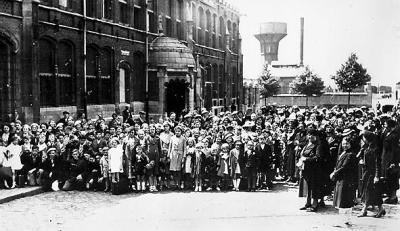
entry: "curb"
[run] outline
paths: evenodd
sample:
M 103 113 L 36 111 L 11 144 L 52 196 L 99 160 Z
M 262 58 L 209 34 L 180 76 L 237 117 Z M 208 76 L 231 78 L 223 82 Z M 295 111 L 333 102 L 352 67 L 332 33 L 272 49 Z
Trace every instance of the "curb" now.
M 4 198 L 0 199 L 0 204 L 2 204 L 15 200 L 20 199 L 26 197 L 28 197 L 40 194 L 44 192 L 41 188 L 40 188 L 30 191 L 14 195 Z

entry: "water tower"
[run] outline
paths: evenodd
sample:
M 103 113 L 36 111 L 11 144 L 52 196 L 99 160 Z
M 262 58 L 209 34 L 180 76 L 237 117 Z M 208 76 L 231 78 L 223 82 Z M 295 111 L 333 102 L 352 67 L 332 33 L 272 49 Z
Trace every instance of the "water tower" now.
M 279 44 L 280 40 L 284 38 L 287 34 L 287 24 L 280 22 L 269 22 L 260 24 L 259 33 L 254 36 L 259 40 L 261 47 L 261 54 L 264 58 L 266 63 L 270 65 L 272 61 L 278 61 L 278 52 Z

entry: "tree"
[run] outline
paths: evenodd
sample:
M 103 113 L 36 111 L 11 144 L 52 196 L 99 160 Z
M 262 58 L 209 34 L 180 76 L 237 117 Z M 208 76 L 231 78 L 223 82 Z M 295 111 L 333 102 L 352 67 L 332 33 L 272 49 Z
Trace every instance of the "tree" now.
M 321 78 L 319 78 L 316 74 L 312 72 L 310 68 L 307 66 L 304 72 L 299 76 L 292 82 L 292 89 L 296 92 L 300 94 L 302 94 L 306 96 L 306 105 L 308 108 L 308 98 L 314 96 L 321 96 L 324 92 L 323 93 L 324 87 L 324 83 Z
M 268 66 L 266 65 L 260 77 L 259 77 L 258 81 L 260 88 L 260 95 L 262 95 L 266 103 L 266 99 L 275 95 L 278 94 L 280 87 L 281 87 L 278 80 L 272 76 L 269 70 L 268 71 Z
M 371 80 L 371 76 L 368 74 L 366 69 L 358 62 L 358 58 L 356 54 L 352 53 L 344 65 L 343 63 L 339 71 L 337 71 L 335 76 L 332 76 L 332 78 L 341 91 L 348 92 L 348 109 L 350 105 L 350 93 L 355 89 L 363 86 Z

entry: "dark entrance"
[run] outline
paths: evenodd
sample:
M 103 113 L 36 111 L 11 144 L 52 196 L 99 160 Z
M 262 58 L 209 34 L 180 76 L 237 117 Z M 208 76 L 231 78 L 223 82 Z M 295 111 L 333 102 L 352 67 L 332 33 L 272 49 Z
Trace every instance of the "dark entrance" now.
M 10 72 L 10 48 L 9 44 L 0 39 L 0 123 L 5 122 L 7 117 L 9 113 L 8 107 L 9 101 L 9 90 L 10 86 L 9 82 Z
M 188 92 L 187 93 L 188 86 L 189 84 L 184 80 L 170 80 L 166 85 L 166 108 L 169 115 L 171 112 L 175 112 L 177 114 L 177 118 L 180 116 L 181 112 L 185 109 L 187 96 Z

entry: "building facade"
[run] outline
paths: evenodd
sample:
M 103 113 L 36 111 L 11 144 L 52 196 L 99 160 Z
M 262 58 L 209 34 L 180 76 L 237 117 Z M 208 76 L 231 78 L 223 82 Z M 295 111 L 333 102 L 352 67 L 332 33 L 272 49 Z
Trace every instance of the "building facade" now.
M 116 110 L 129 105 L 134 111 L 145 110 L 151 115 L 161 115 L 166 112 L 179 111 L 185 108 L 204 107 L 218 112 L 232 106 L 240 109 L 242 104 L 243 69 L 239 28 L 240 16 L 238 11 L 220 0 L 41 0 L 0 0 L 0 108 L 1 122 L 6 121 L 18 114 L 20 119 L 27 122 L 45 121 L 58 118 L 62 111 L 68 111 L 74 115 L 85 113 L 91 118 L 100 113 L 107 117 Z

